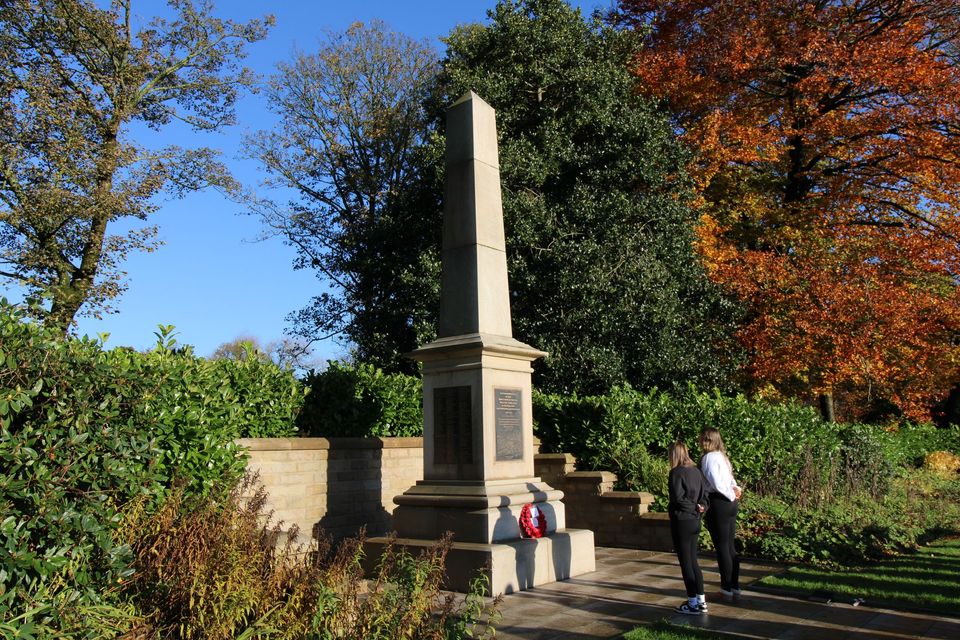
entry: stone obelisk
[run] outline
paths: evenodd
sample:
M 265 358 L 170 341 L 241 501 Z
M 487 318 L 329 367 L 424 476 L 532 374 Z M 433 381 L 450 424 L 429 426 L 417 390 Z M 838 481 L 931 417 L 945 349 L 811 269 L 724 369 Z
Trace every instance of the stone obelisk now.
M 447 113 L 446 172 L 442 258 L 441 304 L 437 339 L 410 354 L 423 363 L 424 479 L 396 498 L 393 520 L 401 545 L 427 546 L 450 530 L 454 543 L 447 559 L 448 587 L 463 591 L 478 571 L 487 571 L 493 593 L 508 593 L 595 570 L 595 561 L 592 531 L 566 529 L 562 494 L 534 476 L 531 392 L 531 362 L 547 354 L 512 338 L 512 331 L 494 110 L 472 91 L 450 106 Z M 530 503 L 546 520 L 546 535 L 539 538 L 523 538 L 519 518 L 522 508 Z

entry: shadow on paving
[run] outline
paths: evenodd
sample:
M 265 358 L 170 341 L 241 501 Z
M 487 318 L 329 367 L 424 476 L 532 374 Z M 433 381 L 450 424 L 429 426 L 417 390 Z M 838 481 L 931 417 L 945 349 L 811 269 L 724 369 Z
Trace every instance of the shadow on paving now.
M 787 592 L 780 595 L 813 590 L 829 591 L 838 595 L 833 599 L 861 597 L 874 606 L 901 608 L 895 602 L 903 599 L 902 609 L 909 611 L 939 611 L 943 615 L 960 616 L 953 603 L 960 597 L 960 557 L 950 554 L 942 554 L 940 549 L 932 548 L 926 556 L 919 552 L 841 571 L 829 570 L 806 566 L 797 566 L 762 587 L 774 590 L 783 589 Z
M 715 570 L 709 559 L 702 559 L 710 614 L 696 617 L 679 614 L 672 609 L 686 597 L 673 554 L 654 554 L 597 548 L 597 572 L 508 596 L 500 609 L 503 616 L 497 627 L 497 638 L 501 640 L 589 640 L 618 637 L 634 627 L 663 619 L 728 635 L 734 638 L 764 638 L 788 640 L 844 638 L 851 640 L 900 639 L 923 637 L 937 639 L 960 638 L 960 620 L 941 616 L 813 602 L 746 590 L 740 603 L 730 604 L 721 601 Z M 743 575 L 755 579 L 780 571 L 780 566 L 744 563 Z
M 711 607 L 718 611 L 688 624 L 720 632 L 744 634 L 754 637 L 767 638 L 845 638 L 853 640 L 875 639 L 880 635 L 885 638 L 960 638 L 960 621 L 931 615 L 921 615 L 905 612 L 812 602 L 774 596 L 766 596 L 750 592 L 740 605 Z M 688 622 L 673 615 L 671 621 L 677 623 Z

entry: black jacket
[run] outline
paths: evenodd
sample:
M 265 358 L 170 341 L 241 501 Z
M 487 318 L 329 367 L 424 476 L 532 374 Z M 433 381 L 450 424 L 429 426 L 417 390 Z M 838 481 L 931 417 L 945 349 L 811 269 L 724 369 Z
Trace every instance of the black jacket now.
M 669 501 L 668 510 L 671 518 L 686 519 L 698 519 L 702 515 L 697 509 L 698 504 L 706 508 L 709 504 L 706 480 L 698 467 L 694 466 L 679 466 L 671 469 L 668 480 L 669 490 Z

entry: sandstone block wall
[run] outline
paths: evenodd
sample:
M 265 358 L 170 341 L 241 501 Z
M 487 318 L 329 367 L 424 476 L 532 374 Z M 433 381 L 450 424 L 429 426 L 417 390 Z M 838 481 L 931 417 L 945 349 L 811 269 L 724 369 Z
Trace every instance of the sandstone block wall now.
M 237 440 L 249 451 L 248 469 L 258 473 L 269 494 L 268 508 L 273 510 L 273 522 L 282 521 L 285 531 L 295 524 L 308 538 L 318 526 L 336 538 L 352 536 L 364 525 L 371 537 L 392 532 L 393 497 L 402 493 L 423 478 L 423 438 L 270 438 Z M 575 458 L 569 454 L 536 454 L 535 474 L 552 486 L 563 491 L 567 528 L 593 530 L 596 545 L 670 551 L 672 547 L 666 514 L 647 512 L 655 497 L 647 493 L 615 491 L 616 475 L 601 471 L 575 471 Z
M 364 525 L 369 535 L 383 535 L 392 530 L 393 497 L 405 491 L 423 477 L 423 455 L 422 438 L 250 438 L 236 441 L 249 450 L 248 470 L 258 473 L 268 493 L 268 508 L 273 510 L 273 522 L 282 521 L 284 531 L 296 525 L 302 534 L 311 535 L 317 526 L 336 538 L 352 536 Z
M 649 513 L 649 506 L 654 502 L 654 495 L 642 492 L 617 491 L 613 489 L 617 478 L 615 474 L 604 471 L 575 471 L 575 458 L 569 454 L 538 454 L 535 458 L 535 473 L 550 485 L 564 492 L 566 523 L 569 528 L 593 529 L 596 546 L 672 551 L 667 513 Z

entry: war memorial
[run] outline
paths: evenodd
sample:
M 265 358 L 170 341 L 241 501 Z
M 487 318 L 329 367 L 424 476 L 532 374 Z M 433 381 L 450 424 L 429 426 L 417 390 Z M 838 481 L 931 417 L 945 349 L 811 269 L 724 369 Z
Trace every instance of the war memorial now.
M 449 530 L 454 540 L 446 561 L 450 588 L 464 591 L 479 571 L 487 572 L 492 593 L 511 593 L 595 570 L 594 537 L 590 530 L 566 528 L 562 493 L 535 477 L 531 395 L 531 362 L 548 354 L 513 338 L 494 109 L 470 91 L 447 110 L 441 298 L 437 339 L 409 354 L 423 364 L 424 449 L 424 478 L 395 499 L 393 521 L 399 543 L 409 548 L 432 546 Z M 532 517 L 544 535 L 526 538 L 521 525 L 521 516 Z M 373 552 L 389 541 L 383 537 L 368 541 Z

